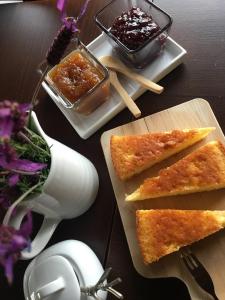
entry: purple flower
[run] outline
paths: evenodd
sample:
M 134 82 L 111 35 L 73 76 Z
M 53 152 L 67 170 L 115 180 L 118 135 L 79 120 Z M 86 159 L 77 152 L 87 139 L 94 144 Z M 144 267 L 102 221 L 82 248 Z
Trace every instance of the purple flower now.
M 15 151 L 9 144 L 10 143 L 5 143 L 0 145 L 0 167 L 4 168 L 6 170 L 10 170 L 14 172 L 18 171 L 27 172 L 31 172 L 35 173 L 47 167 L 47 164 L 35 162 L 29 161 L 31 160 L 22 159 L 18 158 L 18 157 Z
M 16 185 L 19 181 L 19 174 L 10 174 L 9 178 L 8 179 L 8 183 L 9 187 L 12 187 Z
M 8 100 L 3 100 L 5 101 L 0 102 L 0 138 L 6 139 L 10 138 L 12 134 L 15 134 L 21 130 L 25 125 L 27 121 L 27 111 L 30 107 L 30 104 L 20 104 L 16 102 L 12 102 Z
M 46 54 L 46 59 L 49 65 L 53 66 L 59 63 L 62 57 L 74 34 L 75 33 L 79 33 L 78 25 L 77 25 L 79 21 L 83 16 L 86 12 L 87 6 L 90 0 L 86 0 L 83 6 L 82 7 L 78 17 L 68 17 L 66 11 L 67 0 L 57 0 L 57 8 L 61 13 L 61 19 L 63 24 L 58 32 Z
M 8 142 L 6 142 L 1 144 L 0 145 L 0 167 L 1 165 L 1 161 L 5 161 L 7 163 L 11 162 L 12 161 L 13 161 L 18 158 L 18 156 L 14 148 L 12 148 Z
M 50 154 L 47 150 L 47 145 L 41 137 L 37 138 L 35 134 L 25 129 L 28 117 L 28 110 L 31 104 L 21 104 L 11 101 L 5 100 L 0 103 L 0 218 L 5 224 L 9 224 L 4 220 L 7 216 L 6 212 L 10 212 L 10 209 L 15 207 L 18 203 L 27 197 L 32 191 L 39 192 L 48 174 L 47 170 L 41 171 L 50 164 Z M 19 230 L 17 230 L 7 225 L 0 225 L 0 264 L 4 267 L 5 273 L 9 283 L 13 281 L 13 264 L 20 258 L 22 250 L 30 247 L 29 237 L 32 230 L 32 225 L 31 214 L 29 214 L 26 222 L 24 222 Z M 13 217 L 14 210 L 9 214 Z M 37 151 L 42 151 L 41 155 Z
M 31 213 L 28 213 L 26 222 L 24 222 L 19 230 L 17 230 L 10 226 L 5 226 L 1 225 L 0 228 L 0 264 L 4 267 L 5 271 L 5 274 L 7 278 L 9 283 L 12 283 L 13 277 L 13 266 L 15 262 L 19 259 L 21 255 L 21 251 L 26 248 L 30 246 L 29 237 L 30 233 L 31 235 L 32 227 L 32 222 Z
M 87 9 L 88 5 L 90 1 L 91 0 L 86 0 L 83 5 L 80 11 L 80 13 L 77 18 L 77 21 L 79 21 L 84 15 Z
M 13 122 L 10 116 L 3 116 L 5 117 L 0 117 L 0 137 L 4 138 L 5 139 L 9 138 L 11 135 L 13 128 Z
M 6 117 L 10 116 L 11 111 L 10 108 L 6 108 L 2 107 L 4 108 L 0 108 L 0 118 Z
M 57 9 L 62 12 L 64 11 L 66 6 L 67 0 L 58 0 L 57 3 Z
M 20 112 L 25 113 L 27 113 L 28 109 L 29 111 L 31 107 L 31 104 L 29 103 L 21 103 L 20 105 L 19 103 L 19 108 Z
M 0 166 L 4 167 L 5 169 L 14 170 L 12 171 L 32 172 L 34 173 L 39 171 L 47 167 L 47 164 L 34 162 L 24 159 L 15 159 L 15 160 L 10 162 L 7 164 L 6 162 L 2 162 L 2 165 L 0 159 Z
M 71 17 L 64 17 L 63 20 L 63 22 L 66 28 L 70 30 L 74 33 L 79 31 L 79 29 L 77 27 L 77 20 L 75 18 Z
M 61 18 L 63 22 L 67 29 L 71 30 L 74 33 L 79 32 L 79 30 L 77 26 L 77 24 L 79 21 L 84 15 L 87 9 L 88 4 L 90 0 L 86 0 L 81 8 L 79 15 L 76 18 L 72 17 L 67 17 L 66 10 L 67 0 L 57 0 L 57 8 L 61 13 Z

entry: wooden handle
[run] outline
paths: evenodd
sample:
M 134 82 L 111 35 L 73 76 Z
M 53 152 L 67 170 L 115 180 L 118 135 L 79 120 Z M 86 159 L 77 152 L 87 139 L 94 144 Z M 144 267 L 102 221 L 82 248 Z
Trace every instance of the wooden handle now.
M 137 106 L 134 101 L 129 95 L 125 89 L 123 88 L 118 79 L 117 76 L 116 72 L 110 70 L 109 72 L 110 74 L 110 81 L 111 83 L 120 95 L 128 108 L 135 117 L 137 118 L 141 116 L 141 112 Z
M 161 86 L 148 79 L 141 75 L 137 73 L 136 73 L 127 67 L 120 61 L 115 58 L 116 57 L 108 56 L 103 56 L 98 59 L 102 62 L 102 63 L 110 69 L 115 70 L 113 71 L 119 72 L 123 74 L 133 80 L 136 81 L 145 88 L 155 93 L 159 94 L 163 92 L 164 88 Z
M 145 88 L 155 93 L 159 94 L 163 92 L 164 88 L 161 86 L 148 79 L 141 75 L 133 72 L 128 72 L 128 70 L 124 69 L 120 69 L 121 74 L 122 73 L 131 79 L 138 82 L 140 84 Z

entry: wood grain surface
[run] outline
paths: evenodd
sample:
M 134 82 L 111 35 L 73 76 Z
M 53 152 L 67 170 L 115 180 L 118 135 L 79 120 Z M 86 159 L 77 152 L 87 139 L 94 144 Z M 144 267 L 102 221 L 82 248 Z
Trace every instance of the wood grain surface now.
M 103 133 L 101 142 L 109 172 L 128 243 L 134 265 L 138 273 L 147 278 L 164 277 L 178 277 L 188 284 L 190 293 L 193 299 L 201 299 L 203 293 L 197 289 L 195 285 L 190 283 L 189 275 L 179 257 L 179 253 L 171 254 L 148 266 L 144 265 L 136 237 L 136 232 L 135 213 L 137 209 L 163 209 L 167 208 L 176 209 L 182 209 L 225 210 L 225 189 L 221 190 L 201 193 L 195 193 L 187 195 L 168 197 L 163 197 L 143 201 L 129 202 L 125 202 L 125 195 L 134 192 L 146 178 L 156 176 L 161 169 L 172 164 L 194 150 L 212 140 L 219 140 L 225 144 L 225 138 L 211 109 L 207 101 L 200 99 L 195 99 L 154 114 L 134 122 L 129 123 Z M 121 181 L 116 174 L 112 162 L 110 150 L 110 139 L 112 135 L 131 135 L 174 130 L 175 129 L 196 128 L 199 127 L 216 127 L 216 130 L 209 134 L 205 139 L 156 165 L 127 181 Z M 224 271 L 225 257 L 225 236 L 223 232 L 198 243 L 194 244 L 194 251 L 204 263 L 213 279 L 218 297 L 225 293 L 224 281 L 225 277 Z M 220 256 L 220 260 L 216 259 Z

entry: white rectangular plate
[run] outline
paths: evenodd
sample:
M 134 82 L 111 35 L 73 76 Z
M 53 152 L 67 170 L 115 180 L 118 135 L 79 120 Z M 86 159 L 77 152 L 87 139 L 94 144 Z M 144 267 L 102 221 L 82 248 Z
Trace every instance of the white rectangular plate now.
M 109 99 L 92 113 L 88 116 L 85 116 L 78 114 L 71 109 L 64 107 L 59 98 L 48 86 L 45 81 L 42 84 L 44 88 L 67 119 L 82 139 L 86 139 L 96 132 L 100 128 L 121 111 L 126 107 L 122 99 L 112 87 L 111 91 L 111 95 Z M 160 80 L 183 62 L 183 57 L 187 54 L 186 50 L 169 37 L 168 39 L 163 52 L 150 64 L 139 72 L 147 78 L 156 82 Z M 102 56 L 113 55 L 112 48 L 104 34 L 101 34 L 86 47 L 98 58 Z M 140 88 L 139 84 L 127 79 L 122 75 L 120 79 L 124 87 L 132 98 L 135 100 L 147 90 Z
M 8 4 L 15 3 L 24 2 L 21 0 L 7 0 L 9 1 L 0 0 L 0 4 Z

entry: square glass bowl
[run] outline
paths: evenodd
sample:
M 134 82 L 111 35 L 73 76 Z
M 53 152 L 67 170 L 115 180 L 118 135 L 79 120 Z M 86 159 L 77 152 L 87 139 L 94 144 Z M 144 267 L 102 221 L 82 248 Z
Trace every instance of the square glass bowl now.
M 164 11 L 158 7 L 149 0 L 114 0 L 104 7 L 95 15 L 95 19 L 96 23 L 105 34 L 107 35 L 108 39 L 116 53 L 125 62 L 136 68 L 142 68 L 154 59 L 162 50 L 166 41 L 170 28 L 172 24 L 172 18 Z M 154 22 L 159 26 L 158 30 L 154 33 L 146 40 L 142 43 L 135 49 L 129 49 L 124 43 L 119 40 L 119 38 L 112 33 L 111 30 L 112 25 L 117 17 L 121 16 L 122 13 L 130 11 L 134 7 L 139 8 L 146 14 L 151 17 Z M 133 40 L 138 38 L 133 36 Z
M 84 115 L 88 115 L 94 111 L 94 110 L 108 99 L 110 92 L 110 88 L 109 75 L 108 71 L 85 46 L 82 42 L 79 41 L 75 49 L 63 58 L 58 65 L 54 66 L 47 74 L 45 78 L 50 88 L 57 96 L 62 105 L 68 109 L 72 109 L 78 113 Z

